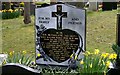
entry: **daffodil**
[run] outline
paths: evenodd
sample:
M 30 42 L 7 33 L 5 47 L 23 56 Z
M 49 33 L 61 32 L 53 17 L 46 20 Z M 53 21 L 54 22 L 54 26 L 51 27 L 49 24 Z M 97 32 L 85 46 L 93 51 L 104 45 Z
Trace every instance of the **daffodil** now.
M 26 54 L 28 52 L 25 50 L 21 52 L 24 54 Z
M 9 3 L 12 5 L 13 5 L 13 3 Z
M 82 60 L 81 59 L 80 64 L 84 64 L 84 61 Z
M 102 53 L 101 57 L 106 58 L 109 56 L 109 53 Z
M 7 11 L 6 10 L 2 10 L 3 13 Z
M 107 67 L 111 66 L 110 65 L 110 61 L 107 61 L 106 64 Z
M 86 51 L 85 55 L 89 55 L 92 54 L 88 51 Z
M 15 9 L 15 11 L 18 11 L 18 9 Z
M 11 9 L 7 10 L 12 13 L 14 11 Z
M 14 53 L 14 51 L 11 51 L 9 54 L 11 57 Z
M 19 3 L 22 5 L 24 5 L 24 2 Z
M 110 54 L 109 59 L 116 59 L 117 58 L 117 54 Z
M 2 63 L 2 64 L 6 64 L 7 63 L 5 59 Z
M 37 54 L 37 57 L 40 57 L 41 55 L 42 54 Z
M 98 54 L 99 53 L 99 49 L 95 49 L 95 50 L 94 54 Z
M 21 8 L 20 11 L 23 11 Z

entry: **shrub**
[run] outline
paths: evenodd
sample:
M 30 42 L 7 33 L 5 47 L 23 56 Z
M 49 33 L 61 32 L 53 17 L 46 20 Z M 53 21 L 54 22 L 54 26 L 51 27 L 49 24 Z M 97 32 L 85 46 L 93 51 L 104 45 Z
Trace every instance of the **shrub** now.
M 10 9 L 8 10 L 1 10 L 0 12 L 0 16 L 3 16 L 2 17 L 2 19 L 9 19 L 18 18 L 20 15 L 20 11 L 18 9 L 14 10 Z M 2 15 L 1 15 L 1 14 L 2 14 Z

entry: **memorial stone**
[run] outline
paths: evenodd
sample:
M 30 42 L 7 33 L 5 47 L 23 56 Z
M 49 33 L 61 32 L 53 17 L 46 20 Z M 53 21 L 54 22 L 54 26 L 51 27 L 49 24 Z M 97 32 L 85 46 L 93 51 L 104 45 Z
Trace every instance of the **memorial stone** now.
M 75 57 L 76 55 L 79 59 L 82 58 L 80 55 L 83 50 L 85 50 L 85 29 L 86 31 L 85 24 L 85 19 L 86 15 L 85 14 L 85 10 L 72 7 L 68 5 L 62 4 L 56 4 L 54 5 L 41 8 L 36 8 L 35 11 L 36 24 L 35 22 L 36 27 L 36 63 L 39 65 L 47 65 L 56 66 L 69 66 L 70 61 L 70 57 L 75 51 Z M 42 56 L 38 57 L 37 55 L 39 54 Z
M 112 10 L 112 2 L 103 2 L 102 5 L 102 10 L 104 11 L 108 10 Z
M 95 11 L 98 10 L 98 4 L 97 0 L 92 0 L 94 1 L 90 1 L 89 4 L 89 10 Z

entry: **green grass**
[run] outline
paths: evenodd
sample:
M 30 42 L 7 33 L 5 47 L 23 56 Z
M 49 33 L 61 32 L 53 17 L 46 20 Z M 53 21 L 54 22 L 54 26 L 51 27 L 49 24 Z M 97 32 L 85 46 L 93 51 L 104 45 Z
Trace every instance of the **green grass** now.
M 113 50 L 111 48 L 112 44 L 115 44 L 116 42 L 116 20 L 117 16 L 116 13 L 117 15 L 117 10 L 112 10 L 114 11 L 108 11 L 100 12 L 102 11 L 98 12 L 94 12 L 87 15 L 87 29 L 86 40 L 87 38 L 86 44 L 87 42 L 86 46 L 87 50 L 92 50 L 92 51 L 96 48 L 100 49 L 100 51 L 105 52 L 113 52 Z
M 116 36 L 116 17 L 117 11 L 115 10 L 113 11 L 95 12 L 91 12 L 87 14 L 87 26 L 86 30 L 87 28 L 86 41 L 86 50 L 88 50 L 92 51 L 96 48 L 100 49 L 100 51 L 105 52 L 112 52 L 113 50 L 111 48 L 112 44 L 115 44 Z M 34 22 L 34 18 L 32 15 L 32 23 L 27 25 L 26 26 L 23 22 L 23 18 L 22 16 L 20 17 L 15 19 L 3 20 L 2 21 L 2 51 L 5 52 L 9 52 L 14 50 L 15 51 L 20 51 L 27 50 L 29 52 L 34 52 L 35 50 L 35 37 Z
M 3 28 L 2 33 L 2 38 L 3 42 L 2 47 L 3 52 L 7 52 L 15 50 L 13 51 L 19 51 L 28 50 L 26 51 L 31 52 L 35 51 L 35 42 L 34 44 L 35 38 L 34 40 L 35 34 L 33 33 L 35 33 L 34 29 L 34 25 L 33 21 L 32 22 L 31 24 L 25 25 L 23 22 L 23 18 L 22 16 L 19 18 L 7 20 L 2 20 L 2 30 Z M 32 20 L 33 20 L 34 20 L 33 18 L 32 16 Z

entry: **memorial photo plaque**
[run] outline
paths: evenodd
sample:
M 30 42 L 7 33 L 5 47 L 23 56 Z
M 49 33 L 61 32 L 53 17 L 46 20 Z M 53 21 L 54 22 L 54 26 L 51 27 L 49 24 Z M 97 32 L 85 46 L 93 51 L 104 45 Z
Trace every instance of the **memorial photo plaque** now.
M 86 30 L 85 25 L 85 18 L 86 18 L 85 14 L 85 10 L 76 8 L 68 5 L 62 4 L 54 4 L 56 5 L 47 6 L 49 7 L 37 8 L 35 10 L 35 18 L 36 24 L 35 22 L 36 32 L 36 63 L 42 65 L 57 65 L 68 66 L 70 61 L 70 57 L 75 51 L 75 55 L 79 57 L 77 58 L 80 58 L 80 54 L 84 49 L 85 51 L 85 34 Z M 37 56 L 38 54 L 42 56 Z

